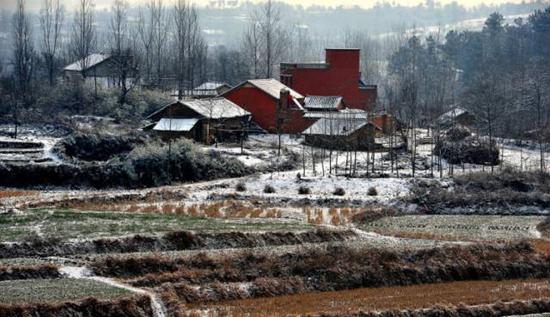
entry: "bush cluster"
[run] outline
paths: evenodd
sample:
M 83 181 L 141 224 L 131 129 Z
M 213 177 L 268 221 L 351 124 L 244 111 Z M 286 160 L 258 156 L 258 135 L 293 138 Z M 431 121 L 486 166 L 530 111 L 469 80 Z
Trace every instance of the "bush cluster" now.
M 203 151 L 188 140 L 181 140 L 174 142 L 171 146 L 161 143 L 147 143 L 132 150 L 126 157 L 105 162 L 90 162 L 77 165 L 69 164 L 0 164 L 0 185 L 16 187 L 49 186 L 108 188 L 137 188 L 161 186 L 177 182 L 208 180 L 222 178 L 243 176 L 250 172 L 243 163 L 236 159 L 223 157 L 213 151 Z
M 83 316 L 106 317 L 118 316 L 119 317 L 144 317 L 153 316 L 150 298 L 145 295 L 136 295 L 110 300 L 99 300 L 95 298 L 87 298 L 77 302 L 39 303 L 34 303 L 14 305 L 10 305 L 0 304 L 0 316 L 19 317 L 25 317 L 29 316 L 40 317 L 67 316 Z
M 333 191 L 333 195 L 340 196 L 345 196 L 345 191 L 342 187 L 338 187 Z
M 499 165 L 499 150 L 494 141 L 491 144 L 487 139 L 470 136 L 459 141 L 445 140 L 441 140 L 437 142 L 434 148 L 434 153 L 440 154 L 440 156 L 452 164 L 458 164 L 467 163 L 483 165 Z
M 309 187 L 305 186 L 300 186 L 298 189 L 298 193 L 301 195 L 309 195 L 311 193 L 311 189 Z
M 39 264 L 41 265 L 29 266 L 0 266 L 0 281 L 11 280 L 36 279 L 48 279 L 57 278 L 61 277 L 57 266 L 52 264 Z
M 54 148 L 55 153 L 66 160 L 73 161 L 105 161 L 114 158 L 123 154 L 127 154 L 137 146 L 143 144 L 143 138 L 136 135 L 120 135 L 88 134 L 79 133 L 67 137 L 58 142 Z

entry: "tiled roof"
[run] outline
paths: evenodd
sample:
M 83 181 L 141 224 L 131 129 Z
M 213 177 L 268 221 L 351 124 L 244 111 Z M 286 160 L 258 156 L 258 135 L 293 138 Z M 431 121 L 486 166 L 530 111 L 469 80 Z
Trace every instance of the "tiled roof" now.
M 305 109 L 336 109 L 341 104 L 342 100 L 342 96 L 307 96 L 305 99 Z

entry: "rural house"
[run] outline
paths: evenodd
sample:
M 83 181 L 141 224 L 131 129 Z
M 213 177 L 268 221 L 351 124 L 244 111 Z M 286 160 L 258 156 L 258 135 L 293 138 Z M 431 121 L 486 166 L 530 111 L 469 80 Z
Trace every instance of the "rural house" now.
M 274 79 L 257 79 L 246 81 L 223 94 L 223 96 L 248 111 L 252 114 L 252 119 L 260 128 L 271 133 L 276 133 L 279 131 L 283 133 L 295 134 L 300 133 L 313 123 L 303 117 L 305 110 L 302 105 L 304 101 L 304 96 L 284 85 L 280 82 Z
M 180 100 L 171 102 L 146 118 L 155 122 L 144 129 L 151 130 L 165 138 L 182 137 L 188 138 L 205 144 L 209 144 L 219 141 L 236 141 L 246 137 L 246 133 L 250 120 L 250 113 L 229 100 L 220 97 L 216 98 L 211 98 L 191 100 Z
M 131 61 L 125 61 L 119 62 L 113 57 L 108 54 L 90 54 L 89 56 L 66 66 L 63 70 L 63 77 L 68 82 L 74 82 L 83 81 L 88 85 L 93 85 L 102 88 L 106 88 L 118 86 L 117 80 L 121 77 L 119 71 L 121 63 L 123 63 L 128 67 L 126 77 L 128 87 L 135 79 L 135 74 L 137 70 L 133 67 Z M 131 59 L 131 57 L 117 57 L 120 58 L 124 58 Z
M 439 123 L 442 127 L 446 128 L 452 126 L 456 124 L 464 126 L 469 127 L 473 126 L 477 121 L 478 123 L 478 118 L 473 114 L 469 111 L 461 107 L 455 107 L 450 110 L 444 113 L 437 119 L 437 123 Z
M 342 150 L 372 150 L 378 147 L 375 143 L 375 137 L 382 133 L 382 129 L 365 119 L 357 116 L 346 116 L 341 114 L 334 117 L 321 118 L 302 133 L 305 139 L 305 143 L 312 146 L 323 148 Z
M 282 83 L 302 94 L 316 96 L 342 96 L 346 105 L 351 108 L 372 111 L 377 97 L 377 85 L 366 85 L 361 78 L 360 65 L 360 49 L 326 49 L 326 61 L 323 63 L 282 63 L 280 69 L 280 78 Z

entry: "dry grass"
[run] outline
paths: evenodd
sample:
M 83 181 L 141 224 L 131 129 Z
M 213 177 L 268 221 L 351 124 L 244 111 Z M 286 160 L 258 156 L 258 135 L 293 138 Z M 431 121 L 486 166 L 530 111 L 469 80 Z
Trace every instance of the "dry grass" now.
M 198 217 L 223 218 L 225 219 L 242 218 L 278 218 L 282 217 L 282 211 L 276 208 L 272 208 L 265 206 L 257 206 L 252 202 L 246 202 L 228 199 L 226 200 L 186 205 L 179 201 L 147 202 L 143 203 L 135 202 L 95 202 L 91 201 L 79 202 L 75 202 L 64 205 L 64 208 L 68 208 L 76 210 L 85 211 L 93 210 L 96 211 L 121 212 L 144 213 L 153 213 L 174 214 Z
M 544 254 L 550 257 L 550 240 L 536 239 L 537 240 L 532 240 L 531 243 L 536 251 L 542 254 Z
M 40 192 L 36 191 L 32 191 L 16 190 L 1 190 L 0 193 L 0 199 L 17 197 L 26 196 L 33 196 L 38 194 Z
M 550 298 L 550 279 L 537 280 L 480 281 L 451 282 L 452 283 L 359 289 L 344 291 L 300 294 L 267 298 L 227 301 L 208 306 L 209 305 L 191 306 L 195 309 L 211 308 L 225 312 L 232 316 L 277 316 L 313 314 L 322 312 L 330 314 L 362 311 L 427 308 L 436 305 L 457 305 L 461 304 L 474 305 L 493 303 L 499 301 L 522 300 L 531 300 L 541 298 Z

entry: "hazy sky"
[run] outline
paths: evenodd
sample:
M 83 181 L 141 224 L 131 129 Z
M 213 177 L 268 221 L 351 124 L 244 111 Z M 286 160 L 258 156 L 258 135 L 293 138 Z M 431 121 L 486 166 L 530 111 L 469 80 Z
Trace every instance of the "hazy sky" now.
M 379 2 L 383 2 L 385 1 L 373 0 L 281 0 L 286 3 L 307 6 L 315 5 L 334 6 L 352 6 L 356 5 L 367 8 L 372 6 Z M 497 4 L 509 2 L 521 2 L 521 0 L 455 0 L 460 4 L 467 6 L 474 6 L 482 3 L 489 4 Z M 390 0 L 387 2 L 405 5 L 416 5 L 425 2 L 425 0 Z M 13 8 L 16 0 L 0 0 L 0 8 Z M 111 2 L 110 0 L 96 0 L 95 2 L 98 8 L 104 8 L 109 6 Z M 224 1 L 222 0 L 191 0 L 192 2 L 202 6 L 205 6 L 212 2 Z M 41 0 L 27 0 L 27 2 L 31 8 L 36 8 L 40 6 Z M 61 0 L 69 9 L 75 5 L 77 1 L 75 0 Z M 147 1 L 145 0 L 127 0 L 132 4 L 137 4 Z M 441 0 L 435 2 L 448 3 L 453 0 Z M 262 2 L 262 0 L 251 0 L 251 2 Z M 166 4 L 174 0 L 165 0 Z M 230 2 L 231 0 L 224 0 L 226 2 Z M 239 2 L 244 2 L 244 0 L 239 0 Z

